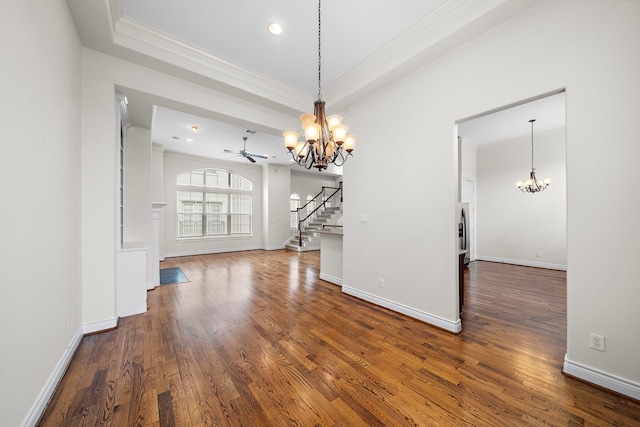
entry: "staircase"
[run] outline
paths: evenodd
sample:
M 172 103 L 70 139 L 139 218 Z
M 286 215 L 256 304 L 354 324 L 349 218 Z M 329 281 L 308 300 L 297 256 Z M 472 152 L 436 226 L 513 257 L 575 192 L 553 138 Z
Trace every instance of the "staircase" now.
M 303 206 L 292 212 L 299 219 L 297 229 L 293 229 L 292 235 L 288 241 L 284 244 L 286 249 L 293 250 L 300 252 L 305 251 L 320 250 L 320 240 L 319 231 L 331 226 L 335 226 L 337 221 L 342 217 L 342 182 L 338 187 L 322 187 L 321 192 L 316 195 L 313 199 Z M 307 212 L 307 208 L 312 202 L 316 207 L 311 213 L 303 217 L 303 212 Z
M 320 250 L 320 237 L 318 232 L 322 230 L 325 226 L 335 225 L 337 220 L 341 218 L 342 214 L 341 207 L 326 207 L 321 213 L 317 214 L 315 218 L 311 220 L 307 224 L 302 227 L 302 239 L 300 239 L 300 233 L 294 234 L 284 246 L 288 249 L 300 252 L 305 251 Z M 300 240 L 302 240 L 302 245 L 300 245 Z

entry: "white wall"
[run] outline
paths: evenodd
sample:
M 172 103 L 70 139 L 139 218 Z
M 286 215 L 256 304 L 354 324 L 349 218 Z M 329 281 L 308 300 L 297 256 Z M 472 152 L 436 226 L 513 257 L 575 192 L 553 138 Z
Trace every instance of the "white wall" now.
M 213 253 L 257 249 L 262 249 L 262 170 L 261 166 L 181 154 L 165 151 L 164 158 L 164 180 L 163 184 L 167 205 L 162 209 L 163 219 L 164 257 Z M 177 240 L 176 214 L 177 194 L 177 175 L 189 171 L 204 168 L 211 168 L 225 170 L 240 175 L 253 183 L 252 216 L 252 234 L 248 236 L 239 236 L 215 238 L 187 239 Z
M 640 298 L 635 262 L 640 256 L 640 227 L 631 227 L 625 218 L 640 218 L 640 198 L 628 193 L 628 182 L 633 182 L 640 145 L 635 137 L 640 107 L 640 41 L 637 32 L 640 21 L 640 3 L 620 1 L 551 1 L 542 3 L 449 54 L 351 106 L 345 117 L 360 133 L 358 155 L 344 167 L 345 182 L 349 182 L 349 197 L 345 197 L 344 290 L 366 299 L 400 309 L 453 331 L 458 323 L 455 242 L 456 231 L 454 210 L 457 192 L 457 145 L 454 122 L 566 87 L 567 113 L 567 256 L 568 332 L 565 371 L 640 398 L 640 340 L 638 334 L 640 323 L 636 305 Z M 388 159 L 389 141 L 411 141 L 411 152 L 396 160 L 394 181 L 378 171 L 383 159 Z M 607 352 L 589 349 L 588 332 L 606 335 Z M 386 204 L 372 198 L 372 187 Z M 377 288 L 377 278 L 384 278 L 385 288 Z M 368 223 L 360 222 L 362 214 L 368 215 Z M 396 209 L 398 199 L 404 205 L 402 210 Z
M 0 385 L 0 424 L 10 426 L 34 423 L 47 401 L 81 337 L 81 271 L 80 212 L 81 176 L 79 123 L 80 119 L 80 43 L 64 0 L 3 0 L 0 16 L 0 56 L 4 59 L 0 68 L 3 101 L 0 105 L 1 141 L 4 153 L 0 157 L 0 180 L 2 187 L 2 208 L 0 212 L 0 233 L 2 239 L 0 300 L 3 304 L 0 313 L 0 362 L 2 374 Z
M 291 168 L 271 165 L 263 165 L 262 172 L 262 184 L 263 206 L 262 214 L 263 234 L 263 248 L 267 250 L 283 249 L 285 241 L 289 238 L 289 206 L 291 182 Z
M 291 193 L 297 193 L 300 197 L 302 206 L 306 203 L 306 199 L 308 195 L 314 196 L 322 190 L 322 186 L 329 187 L 338 187 L 338 183 L 342 180 L 342 177 L 336 177 L 327 175 L 308 173 L 296 170 L 296 168 L 302 168 L 294 164 L 292 167 L 291 180 Z
M 124 148 L 125 153 L 124 164 L 124 242 L 141 242 L 146 249 L 146 283 L 148 287 L 153 284 L 152 246 L 153 242 L 152 227 L 152 198 L 153 194 L 152 181 L 152 158 L 151 131 L 147 129 L 131 126 L 127 130 L 127 136 Z
M 534 133 L 534 163 L 538 179 L 551 178 L 553 183 L 544 191 L 534 194 L 526 194 L 517 189 L 514 182 L 527 180 L 531 167 L 531 135 L 504 141 L 480 145 L 477 152 L 477 247 L 479 259 L 548 268 L 566 269 L 566 159 L 565 128 L 552 131 Z
M 460 171 L 462 180 L 467 179 L 471 180 L 475 182 L 477 179 L 477 147 L 474 142 L 466 138 L 461 138 Z
M 164 160 L 164 146 L 160 144 L 152 143 L 152 202 L 164 202 L 164 188 L 163 190 L 164 172 L 163 168 Z M 159 256 L 160 261 L 164 260 L 164 240 L 162 236 L 158 236 Z M 164 218 L 161 213 L 159 224 L 160 230 L 164 230 Z M 152 227 L 152 233 L 153 231 L 153 225 Z

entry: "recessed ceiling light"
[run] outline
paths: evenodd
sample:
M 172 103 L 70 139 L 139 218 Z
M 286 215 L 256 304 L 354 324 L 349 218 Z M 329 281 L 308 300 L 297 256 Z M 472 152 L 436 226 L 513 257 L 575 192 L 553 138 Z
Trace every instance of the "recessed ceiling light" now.
M 193 139 L 189 138 L 188 139 L 187 137 L 186 142 L 193 142 Z
M 192 124 L 191 129 L 193 132 L 197 132 L 199 131 L 199 127 L 195 125 L 193 125 Z
M 268 31 L 273 35 L 279 35 L 282 33 L 283 29 L 281 25 L 277 23 L 273 22 L 275 23 L 270 23 L 268 26 Z

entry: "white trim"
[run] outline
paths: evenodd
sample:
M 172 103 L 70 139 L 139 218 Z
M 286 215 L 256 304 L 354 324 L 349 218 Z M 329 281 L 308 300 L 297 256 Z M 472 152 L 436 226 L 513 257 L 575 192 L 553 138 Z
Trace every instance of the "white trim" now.
M 30 427 L 36 425 L 45 409 L 68 367 L 83 337 L 82 328 L 78 328 L 71 341 L 63 353 L 61 357 L 42 389 L 36 400 L 28 412 L 21 424 L 22 427 Z
M 635 383 L 625 379 L 616 376 L 576 362 L 570 361 L 565 354 L 563 372 L 574 377 L 581 379 L 588 382 L 625 395 L 640 401 L 640 384 Z
M 341 109 L 363 96 L 378 89 L 440 57 L 445 52 L 451 51 L 469 41 L 540 2 L 539 0 L 512 2 L 508 0 L 485 0 L 481 1 L 447 0 L 435 10 L 422 18 L 372 54 L 357 64 L 337 79 L 323 87 L 323 98 L 336 109 Z
M 270 246 L 265 248 L 264 250 L 270 251 L 275 250 L 279 250 L 287 248 L 283 245 L 279 245 L 277 246 Z
M 340 278 L 335 277 L 324 273 L 320 273 L 319 276 L 320 279 L 337 285 L 342 286 L 344 281 Z
M 156 289 L 155 288 L 156 286 L 153 281 L 152 282 L 148 282 L 146 287 L 147 291 L 150 290 Z
M 103 331 L 117 327 L 118 321 L 117 317 L 110 319 L 89 323 L 83 324 L 82 328 L 84 334 L 90 334 Z
M 254 246 L 250 247 L 227 248 L 217 249 L 205 249 L 199 250 L 183 251 L 168 253 L 165 254 L 165 257 L 168 258 L 186 256 L 203 255 L 219 253 L 237 252 L 255 250 L 260 250 L 264 249 L 260 246 Z
M 191 44 L 177 39 L 172 36 L 125 15 L 123 15 L 115 22 L 112 40 L 113 45 L 133 51 L 184 69 L 235 88 L 241 89 L 266 100 L 270 100 L 298 111 L 305 111 L 309 106 L 310 96 L 303 91 L 255 71 L 241 67 Z
M 517 260 L 505 258 L 493 257 L 481 255 L 476 256 L 476 260 L 518 265 L 532 267 L 549 269 L 556 270 L 566 271 L 567 267 L 566 265 L 546 263 L 529 261 L 525 260 Z
M 342 292 L 372 303 L 389 309 L 394 311 L 436 326 L 451 332 L 458 333 L 462 332 L 462 325 L 460 319 L 454 322 L 442 318 L 393 301 L 392 301 L 343 285 Z

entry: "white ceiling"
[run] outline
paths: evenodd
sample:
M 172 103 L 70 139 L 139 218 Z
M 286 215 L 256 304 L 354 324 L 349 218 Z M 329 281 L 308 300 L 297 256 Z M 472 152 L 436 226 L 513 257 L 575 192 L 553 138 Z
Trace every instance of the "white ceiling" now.
M 220 58 L 309 93 L 317 93 L 318 45 L 318 0 L 236 0 L 232 1 L 198 0 L 161 1 L 155 0 L 123 0 L 125 15 L 164 33 L 211 53 Z M 377 0 L 373 2 L 358 0 L 326 0 L 321 4 L 322 18 L 322 80 L 324 85 L 328 85 L 442 4 L 446 0 Z M 273 36 L 266 29 L 271 22 L 277 22 L 285 29 L 280 36 Z
M 301 112 L 311 112 L 318 87 L 318 3 L 314 0 L 173 0 L 67 0 L 83 45 L 93 49 L 196 82 L 295 117 Z M 343 108 L 365 94 L 432 60 L 536 4 L 541 0 L 378 0 L 374 3 L 355 0 L 325 0 L 322 4 L 322 93 L 329 109 Z M 242 136 L 248 136 L 247 151 L 270 156 L 269 163 L 288 164 L 290 158 L 278 130 L 256 126 L 238 120 L 232 122 L 213 113 L 157 100 L 154 96 L 127 89 L 125 93 L 131 100 L 129 106 L 132 125 L 152 128 L 152 141 L 165 145 L 165 149 L 216 158 L 229 159 L 225 149 L 238 150 L 242 147 Z M 528 119 L 537 118 L 536 127 L 542 130 L 546 123 L 558 123 L 558 117 L 550 120 L 551 112 L 561 110 L 547 103 L 534 111 L 536 103 L 520 107 L 520 115 L 503 113 L 460 124 L 460 135 L 478 143 L 504 139 L 530 132 Z M 267 25 L 275 21 L 282 25 L 285 31 L 279 37 L 268 34 Z M 204 66 L 194 73 L 188 64 L 197 64 Z M 190 130 L 191 125 L 197 125 L 201 130 L 195 135 Z M 246 129 L 256 130 L 255 135 L 247 135 Z M 157 60 L 159 51 L 164 59 Z M 241 157 L 233 160 L 248 162 Z
M 528 102 L 491 112 L 476 118 L 459 123 L 458 128 L 458 135 L 477 145 L 503 141 L 531 133 L 531 125 L 528 120 L 534 119 L 534 133 L 557 129 L 565 126 L 565 91 Z

